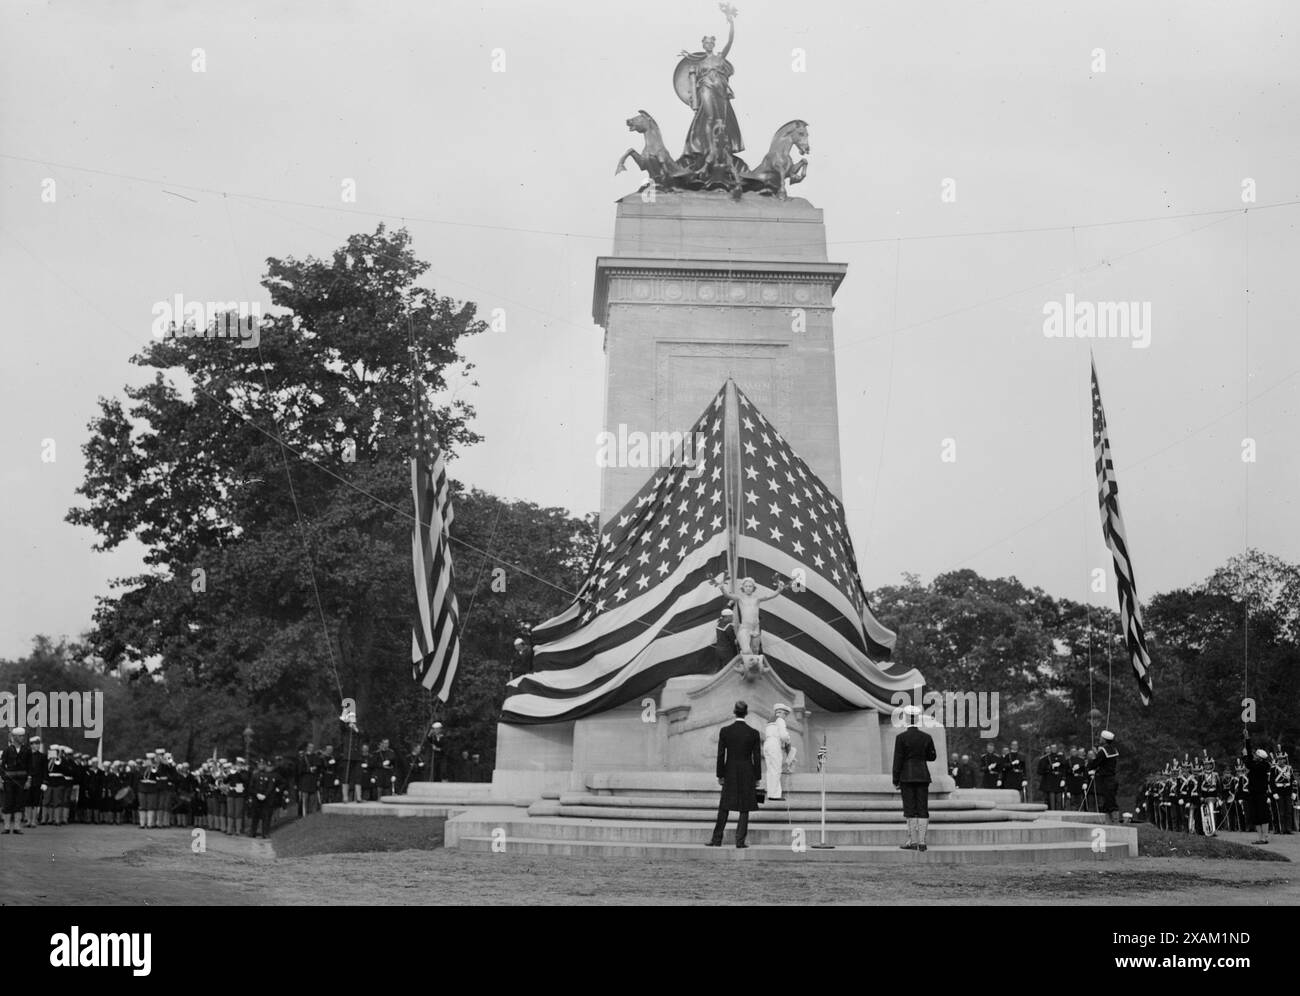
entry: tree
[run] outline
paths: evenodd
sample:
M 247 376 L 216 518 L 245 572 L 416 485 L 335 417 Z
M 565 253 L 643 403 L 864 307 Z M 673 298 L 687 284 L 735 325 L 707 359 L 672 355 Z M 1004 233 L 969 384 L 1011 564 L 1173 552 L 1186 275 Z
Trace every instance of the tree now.
M 132 362 L 158 371 L 150 383 L 123 389 L 128 402 L 103 398 L 84 448 L 88 469 L 79 491 L 88 504 L 69 511 L 68 521 L 97 531 L 101 550 L 134 536 L 146 546 L 146 573 L 119 581 L 97 607 L 92 643 L 108 662 L 160 660 L 162 693 L 192 737 L 207 743 L 237 743 L 244 722 L 252 722 L 260 745 L 281 747 L 331 724 L 344 695 L 356 699 L 361 710 L 421 698 L 397 662 L 409 660 L 410 554 L 409 473 L 412 397 L 430 405 L 439 443 L 448 454 L 479 439 L 468 426 L 474 410 L 464 400 L 444 400 L 450 375 L 471 373 L 458 350 L 461 338 L 483 330 L 472 304 L 454 302 L 416 284 L 428 265 L 414 258 L 406 231 L 389 232 L 381 225 L 372 235 L 354 235 L 328 260 L 269 259 L 264 284 L 274 305 L 290 312 L 264 321 L 258 349 L 241 349 L 221 339 L 180 337 L 154 342 Z

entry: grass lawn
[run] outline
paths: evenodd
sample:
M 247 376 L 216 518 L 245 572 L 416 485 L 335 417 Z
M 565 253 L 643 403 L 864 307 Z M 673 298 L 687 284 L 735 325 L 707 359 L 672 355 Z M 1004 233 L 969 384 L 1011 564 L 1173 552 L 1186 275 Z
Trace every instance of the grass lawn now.
M 1163 831 L 1148 824 L 1139 824 L 1138 829 L 1139 856 L 1144 857 L 1209 859 L 1213 860 L 1290 861 L 1286 856 L 1266 846 L 1257 846 L 1178 832 Z
M 403 818 L 386 816 L 370 817 L 347 817 L 317 816 L 288 822 L 272 831 L 271 838 L 277 857 L 292 858 L 323 854 L 364 853 L 438 849 L 443 846 L 445 819 L 426 817 Z

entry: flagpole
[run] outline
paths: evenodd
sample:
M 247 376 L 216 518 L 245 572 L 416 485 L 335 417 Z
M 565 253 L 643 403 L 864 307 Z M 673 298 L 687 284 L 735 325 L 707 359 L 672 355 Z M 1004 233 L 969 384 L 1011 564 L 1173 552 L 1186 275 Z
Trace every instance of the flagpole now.
M 834 849 L 835 846 L 826 842 L 826 790 L 825 786 L 826 768 L 826 762 L 828 758 L 826 736 L 824 733 L 821 748 L 818 753 L 819 759 L 821 806 L 821 843 L 812 845 L 813 849 Z
M 735 381 L 729 377 L 725 386 L 724 415 L 725 442 L 723 450 L 724 458 L 723 475 L 724 489 L 724 507 L 726 518 L 728 543 L 727 555 L 728 571 L 733 591 L 739 583 L 738 568 L 738 540 L 741 504 L 736 499 L 740 483 L 740 453 L 738 408 Z

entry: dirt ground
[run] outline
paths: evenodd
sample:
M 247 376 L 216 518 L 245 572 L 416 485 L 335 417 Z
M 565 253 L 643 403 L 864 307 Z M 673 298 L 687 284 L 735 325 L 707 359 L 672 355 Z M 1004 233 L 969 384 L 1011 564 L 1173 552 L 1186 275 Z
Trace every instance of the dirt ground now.
M 264 905 L 381 904 L 753 904 L 773 901 L 773 870 L 779 870 L 779 899 L 793 903 L 886 905 L 899 903 L 1053 905 L 1300 905 L 1300 836 L 1276 838 L 1272 846 L 1292 859 L 1291 863 L 1142 857 L 1103 864 L 1089 862 L 1047 866 L 884 866 L 751 861 L 653 861 L 538 857 L 506 854 L 467 854 L 441 848 L 441 821 L 402 819 L 396 842 L 407 849 L 358 853 L 313 853 L 276 857 L 272 848 L 278 836 L 288 850 L 308 851 L 305 835 L 333 851 L 345 851 L 357 841 L 386 836 L 373 820 L 346 821 L 371 825 L 356 830 L 330 825 L 313 834 L 292 825 L 274 832 L 270 843 L 208 833 L 206 851 L 194 854 L 189 831 L 77 826 L 33 829 L 22 836 L 0 836 L 0 904 Z

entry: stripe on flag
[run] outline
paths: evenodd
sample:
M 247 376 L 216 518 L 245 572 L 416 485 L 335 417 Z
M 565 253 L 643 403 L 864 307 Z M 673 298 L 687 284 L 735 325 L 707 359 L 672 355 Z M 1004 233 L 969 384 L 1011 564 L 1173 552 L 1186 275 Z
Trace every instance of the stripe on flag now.
M 1095 365 L 1093 360 L 1091 374 L 1093 438 L 1099 504 L 1104 539 L 1113 556 L 1122 625 L 1131 664 L 1143 704 L 1150 705 L 1152 692 L 1150 661 L 1136 588 L 1136 583 L 1123 522 L 1118 503 L 1118 489 Z
M 415 412 L 416 441 L 411 463 L 411 479 L 416 518 L 412 532 L 412 555 L 415 591 L 415 618 L 412 635 L 412 677 L 445 703 L 457 669 L 461 644 L 458 606 L 454 586 L 454 574 L 449 545 L 449 528 L 454 518 L 444 457 L 434 441 L 418 400 Z

